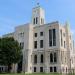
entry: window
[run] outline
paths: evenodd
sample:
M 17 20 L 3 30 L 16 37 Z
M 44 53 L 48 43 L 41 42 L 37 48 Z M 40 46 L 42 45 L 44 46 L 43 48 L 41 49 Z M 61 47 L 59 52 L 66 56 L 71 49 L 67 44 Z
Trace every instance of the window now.
M 40 72 L 43 72 L 43 67 L 40 67 Z
M 52 30 L 49 30 L 49 46 L 52 46 Z
M 37 55 L 34 55 L 34 64 L 37 64 Z
M 36 50 L 37 46 L 37 41 L 34 41 L 34 47 Z
M 60 30 L 61 36 L 61 46 L 63 46 L 63 42 L 62 35 L 62 30 Z
M 24 32 L 22 32 L 18 34 L 20 37 L 24 37 Z
M 43 36 L 43 32 L 40 32 L 40 36 Z
M 36 25 L 38 22 L 38 17 L 36 17 Z
M 43 48 L 43 40 L 40 40 L 40 48 Z
M 36 67 L 34 67 L 34 72 L 36 72 Z
M 67 72 L 67 66 L 66 68 L 66 74 Z
M 57 72 L 57 68 L 55 66 L 54 68 L 54 72 Z
M 57 55 L 58 54 L 54 53 L 54 62 L 57 62 Z
M 35 24 L 35 19 L 34 17 L 33 24 Z
M 56 46 L 56 29 L 52 29 L 50 30 L 49 31 L 49 46 Z M 52 41 L 53 41 L 53 42 L 52 43 Z
M 44 24 L 44 20 L 45 19 L 41 18 L 41 24 Z
M 20 45 L 21 49 L 25 48 L 24 47 L 24 42 L 21 42 Z
M 53 72 L 53 67 L 50 67 L 50 72 Z
M 56 46 L 56 31 L 57 30 L 53 29 L 53 46 Z
M 43 63 L 43 54 L 41 54 L 41 63 Z
M 66 47 L 65 40 L 64 42 L 64 49 Z
M 50 53 L 50 61 L 52 64 L 53 60 L 53 55 L 54 54 Z
M 37 33 L 35 33 L 34 36 L 37 37 Z
M 42 17 L 41 19 L 41 25 L 43 22 Z

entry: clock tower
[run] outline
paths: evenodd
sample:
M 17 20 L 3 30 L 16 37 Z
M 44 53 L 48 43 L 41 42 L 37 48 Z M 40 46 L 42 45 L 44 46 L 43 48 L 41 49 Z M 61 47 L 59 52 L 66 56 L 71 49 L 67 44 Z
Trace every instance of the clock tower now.
M 38 5 L 37 7 L 33 8 L 32 13 L 32 23 L 34 26 L 43 25 L 45 24 L 45 13 L 43 9 L 44 8 L 42 8 Z

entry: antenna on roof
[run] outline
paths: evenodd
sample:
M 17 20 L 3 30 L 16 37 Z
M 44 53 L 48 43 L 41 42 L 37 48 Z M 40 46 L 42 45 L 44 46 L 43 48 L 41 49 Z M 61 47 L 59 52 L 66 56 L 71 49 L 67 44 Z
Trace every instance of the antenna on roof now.
M 37 2 L 37 6 L 40 6 L 40 4 L 41 3 Z
M 40 6 L 40 4 L 39 0 L 36 0 L 36 5 L 39 6 Z

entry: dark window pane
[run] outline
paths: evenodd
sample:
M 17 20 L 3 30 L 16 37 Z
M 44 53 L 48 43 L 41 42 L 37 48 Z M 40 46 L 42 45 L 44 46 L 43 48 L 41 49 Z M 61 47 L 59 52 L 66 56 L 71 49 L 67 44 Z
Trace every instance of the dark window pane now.
M 36 67 L 34 67 L 34 72 L 36 72 Z
M 43 40 L 40 40 L 40 48 L 43 48 Z
M 21 42 L 20 45 L 21 49 L 25 48 L 24 47 L 24 42 Z
M 54 54 L 50 53 L 50 61 L 52 64 L 53 60 L 53 55 Z
M 49 30 L 49 46 L 52 46 L 52 30 Z
M 53 29 L 53 46 L 56 46 L 56 31 L 57 30 Z
M 34 47 L 36 50 L 37 46 L 37 41 L 34 41 Z
M 34 64 L 37 64 L 37 55 L 34 55 Z
M 33 24 L 35 24 L 35 19 L 34 17 Z
M 54 68 L 54 72 L 57 72 L 57 68 L 55 66 Z
M 43 54 L 41 54 L 41 63 L 43 63 Z
M 40 36 L 43 36 L 43 32 L 40 32 Z
M 36 17 L 36 25 L 38 22 L 38 17 Z
M 62 30 L 60 30 L 61 38 L 61 46 L 63 46 L 63 41 L 62 34 Z
M 50 67 L 50 72 L 53 72 L 53 67 Z
M 66 47 L 65 40 L 64 42 L 64 49 Z
M 58 54 L 54 53 L 54 62 L 57 62 L 57 55 Z
M 40 67 L 40 72 L 43 72 L 43 67 Z
M 35 33 L 34 36 L 37 37 L 37 33 Z

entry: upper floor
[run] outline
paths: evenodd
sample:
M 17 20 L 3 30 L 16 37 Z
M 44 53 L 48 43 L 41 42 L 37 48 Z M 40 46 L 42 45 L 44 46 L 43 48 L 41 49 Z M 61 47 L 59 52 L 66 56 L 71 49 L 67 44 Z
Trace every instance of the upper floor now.
M 27 49 L 31 49 L 35 51 L 38 50 L 44 50 L 55 49 L 59 50 L 61 47 L 61 50 L 68 50 L 72 52 L 73 50 L 73 43 L 72 36 L 70 32 L 69 24 L 67 23 L 63 25 L 61 25 L 58 21 L 50 23 L 46 23 L 45 20 L 45 13 L 43 9 L 39 6 L 34 8 L 33 7 L 32 14 L 31 23 L 22 25 L 15 27 L 15 29 L 14 33 L 8 34 L 3 36 L 5 37 L 9 36 L 10 37 L 14 37 L 16 41 L 17 39 L 18 41 L 24 50 Z

